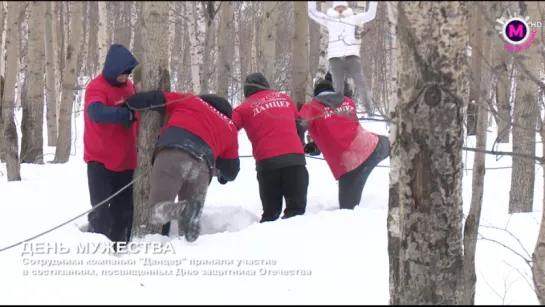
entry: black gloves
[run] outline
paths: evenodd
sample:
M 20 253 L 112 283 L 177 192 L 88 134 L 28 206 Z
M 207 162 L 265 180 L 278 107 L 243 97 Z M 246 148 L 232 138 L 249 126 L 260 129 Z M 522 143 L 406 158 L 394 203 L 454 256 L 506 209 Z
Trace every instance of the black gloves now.
M 217 179 L 220 184 L 225 185 L 228 181 L 224 179 L 220 174 L 219 176 L 218 174 Z
M 316 156 L 321 154 L 321 152 L 318 148 L 314 142 L 309 142 L 304 146 L 304 150 L 305 154 L 307 154 L 311 156 Z
M 123 104 L 121 108 L 122 108 L 126 109 L 128 113 L 128 117 L 126 121 L 122 122 L 122 124 L 123 128 L 128 129 L 130 128 L 133 122 L 137 121 L 135 114 L 135 111 L 131 109 L 126 105 L 128 104 Z
M 165 99 L 163 91 L 147 91 L 143 92 L 137 93 L 129 97 L 126 102 L 131 109 L 140 111 L 146 111 L 152 109 L 157 110 L 163 112 L 165 108 Z

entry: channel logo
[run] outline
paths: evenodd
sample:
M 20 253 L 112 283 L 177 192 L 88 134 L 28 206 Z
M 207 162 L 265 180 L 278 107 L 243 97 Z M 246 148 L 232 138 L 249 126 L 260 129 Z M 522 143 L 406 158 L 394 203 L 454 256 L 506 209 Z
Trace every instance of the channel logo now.
M 530 16 L 523 17 L 515 13 L 511 15 L 508 11 L 508 16 L 503 16 L 495 21 L 497 21 L 496 29 L 506 42 L 505 49 L 516 52 L 526 50 L 532 45 L 537 35 L 536 28 L 542 28 L 542 23 L 538 21 L 536 22 L 530 22 Z

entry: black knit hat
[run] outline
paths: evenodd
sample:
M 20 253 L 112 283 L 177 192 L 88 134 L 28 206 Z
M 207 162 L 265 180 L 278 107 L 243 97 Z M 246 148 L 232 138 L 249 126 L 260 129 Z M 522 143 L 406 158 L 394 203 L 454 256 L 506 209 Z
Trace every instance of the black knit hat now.
M 271 87 L 270 86 L 267 80 L 263 74 L 259 73 L 252 73 L 245 78 L 244 86 L 243 89 L 245 98 L 247 98 L 252 95 L 258 92 L 269 89 Z
M 331 82 L 326 80 L 324 80 L 316 84 L 316 85 L 314 89 L 314 96 L 318 96 L 320 93 L 328 91 L 334 92 L 335 91 L 333 86 Z
M 214 108 L 229 118 L 232 119 L 232 107 L 231 105 L 226 99 L 214 94 L 204 94 L 199 96 L 200 98 L 209 104 Z

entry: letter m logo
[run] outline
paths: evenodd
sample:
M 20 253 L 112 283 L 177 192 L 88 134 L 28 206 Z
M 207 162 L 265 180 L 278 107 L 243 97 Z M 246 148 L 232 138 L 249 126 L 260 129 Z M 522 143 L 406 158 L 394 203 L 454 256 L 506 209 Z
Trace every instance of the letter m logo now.
M 516 36 L 522 39 L 524 31 L 523 30 L 523 25 L 519 24 L 515 29 L 515 26 L 511 24 L 508 27 L 508 31 L 509 37 L 514 37 Z

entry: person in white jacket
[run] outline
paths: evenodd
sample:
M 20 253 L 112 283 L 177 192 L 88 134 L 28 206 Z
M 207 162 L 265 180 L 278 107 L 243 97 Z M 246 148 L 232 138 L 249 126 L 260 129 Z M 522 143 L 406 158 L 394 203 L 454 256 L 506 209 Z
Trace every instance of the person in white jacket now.
M 377 9 L 377 1 L 371 1 L 367 11 L 359 14 L 355 14 L 346 1 L 333 1 L 333 7 L 328 9 L 326 13 L 317 11 L 316 6 L 316 1 L 308 1 L 308 13 L 310 18 L 321 25 L 327 27 L 329 36 L 327 55 L 329 66 L 329 70 L 332 76 L 332 81 L 336 92 L 343 92 L 345 78 L 347 74 L 353 79 L 359 96 L 362 100 L 367 112 L 371 116 L 373 113 L 369 90 L 368 83 L 362 69 L 360 57 L 360 47 L 361 43 L 355 38 L 355 26 L 361 26 L 367 22 L 371 21 L 375 18 Z

